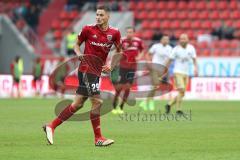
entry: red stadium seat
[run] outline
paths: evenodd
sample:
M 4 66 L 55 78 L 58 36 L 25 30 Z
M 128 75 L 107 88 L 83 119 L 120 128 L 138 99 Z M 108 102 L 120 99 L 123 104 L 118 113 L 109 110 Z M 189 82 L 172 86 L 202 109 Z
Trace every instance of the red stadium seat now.
M 208 15 L 209 17 L 208 12 L 209 11 L 202 11 L 198 16 L 199 19 L 208 19 Z
M 57 39 L 61 39 L 62 38 L 62 34 L 61 30 L 56 30 L 53 34 L 54 38 Z
M 201 26 L 201 22 L 197 20 L 195 21 L 193 21 L 191 25 L 191 28 L 194 29 L 199 29 Z
M 171 23 L 168 21 L 163 21 L 161 25 L 161 28 L 166 29 L 170 28 Z
M 240 29 L 240 20 L 236 21 L 234 24 L 234 28 L 236 29 Z
M 178 10 L 186 10 L 188 6 L 186 2 L 184 1 L 179 1 L 177 6 Z
M 201 28 L 206 29 L 211 29 L 212 27 L 211 21 L 205 21 L 201 23 Z
M 231 54 L 231 50 L 227 49 L 223 49 L 221 53 L 222 53 L 221 56 L 230 56 Z
M 199 42 L 197 46 L 199 47 L 197 48 L 204 49 L 209 48 L 208 43 L 209 42 Z
M 230 12 L 227 10 L 224 11 L 220 13 L 222 14 L 219 15 L 220 19 L 229 19 L 230 17 Z
M 190 40 L 194 39 L 195 37 L 194 32 L 192 30 L 188 30 L 187 33 Z
M 236 1 L 230 1 L 230 2 L 229 6 L 231 10 L 237 10 L 238 8 L 238 2 Z
M 51 25 L 51 28 L 54 29 L 60 29 L 61 28 L 61 24 L 60 21 L 56 20 L 54 20 Z
M 229 49 L 230 47 L 230 42 L 227 40 L 223 40 L 219 41 L 219 48 L 221 48 L 226 49 L 224 48 Z
M 198 12 L 196 11 L 191 11 L 193 12 L 189 12 L 188 17 L 189 19 L 193 19 L 194 20 L 198 19 Z M 191 2 L 190 1 L 190 3 L 191 3 Z
M 151 24 L 148 20 L 144 20 L 141 25 L 143 29 L 147 29 L 150 28 Z
M 191 24 L 190 21 L 186 20 L 188 21 L 183 21 L 181 24 L 181 28 L 186 29 L 191 28 Z
M 230 16 L 232 19 L 240 19 L 240 11 L 236 10 L 238 11 L 233 11 Z
M 159 20 L 155 20 L 151 23 L 150 28 L 153 29 L 159 29 L 160 27 L 160 21 Z
M 219 12 L 217 11 L 212 11 L 214 12 L 210 12 L 210 16 L 208 16 L 212 19 L 219 19 Z
M 60 18 L 61 20 L 65 20 L 69 18 L 68 13 L 69 12 L 63 11 L 60 13 Z
M 211 52 L 211 50 L 209 49 L 204 49 L 199 51 L 201 52 L 199 54 L 202 56 L 210 56 Z
M 167 2 L 161 1 L 157 3 L 157 9 L 161 11 L 162 10 L 166 10 L 166 3 Z
M 145 9 L 149 10 L 153 10 L 157 8 L 157 6 L 156 2 L 152 1 L 149 1 L 151 2 L 146 3 Z
M 217 49 L 215 48 L 212 53 L 212 56 L 221 56 L 222 54 L 222 50 Z
M 168 16 L 168 12 L 166 11 L 160 11 L 162 12 L 158 13 L 158 19 L 164 19 Z
M 173 12 L 169 12 L 168 18 L 171 19 L 176 19 L 178 14 L 176 11 L 171 11 Z
M 195 1 L 189 1 L 188 6 L 188 10 L 195 10 L 197 5 L 197 2 Z
M 196 6 L 196 9 L 201 10 L 207 9 L 206 8 L 206 2 L 204 1 L 199 1 Z
M 234 40 L 230 41 L 230 48 L 235 49 L 237 49 L 239 45 L 239 41 L 237 40 Z
M 151 39 L 153 35 L 153 31 L 151 30 L 144 30 L 146 31 L 142 31 L 141 36 L 143 39 L 150 40 Z
M 55 41 L 55 46 L 54 44 L 55 49 L 60 49 L 61 47 L 61 40 L 59 39 Z
M 71 25 L 71 21 L 66 20 L 62 22 L 62 29 L 66 29 Z
M 216 10 L 217 8 L 217 2 L 213 1 L 209 1 L 207 5 L 207 9 L 212 10 Z
M 129 4 L 129 9 L 131 10 L 135 10 L 136 8 L 136 3 L 134 1 L 130 1 Z
M 168 1 L 167 5 L 167 9 L 170 10 L 175 10 L 177 7 L 177 3 L 174 1 Z
M 77 11 L 71 11 L 69 15 L 69 19 L 72 20 L 76 18 L 78 18 L 79 12 Z
M 137 10 L 141 10 L 145 9 L 145 7 L 146 3 L 142 1 L 138 1 L 140 2 L 134 4 L 138 5 L 136 7 Z
M 158 12 L 154 10 L 155 11 L 151 11 L 148 15 L 147 18 L 150 19 L 157 19 L 158 15 Z
M 170 28 L 173 29 L 179 29 L 180 27 L 180 22 L 177 20 L 173 21 L 170 23 Z
M 147 11 L 140 11 L 142 12 L 138 12 L 134 15 L 137 16 L 134 18 L 142 20 L 143 19 L 147 19 L 148 13 Z
M 186 11 L 181 11 L 183 12 L 179 12 L 177 16 L 178 19 L 187 19 L 188 15 Z
M 217 7 L 219 10 L 223 10 L 227 9 L 228 3 L 230 2 L 224 1 L 220 1 L 217 3 Z
M 213 22 L 212 23 L 212 27 L 215 28 L 222 26 L 221 25 L 221 21 L 215 21 Z

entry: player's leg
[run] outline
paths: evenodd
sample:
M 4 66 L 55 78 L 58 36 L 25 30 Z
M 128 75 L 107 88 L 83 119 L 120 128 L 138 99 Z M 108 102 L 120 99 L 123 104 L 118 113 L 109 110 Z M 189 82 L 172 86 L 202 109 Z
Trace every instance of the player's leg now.
M 184 86 L 184 80 L 182 75 L 180 74 L 174 74 L 174 83 L 175 87 L 179 90 L 177 91 L 182 90 Z M 176 104 L 177 100 L 179 100 L 180 96 L 178 91 L 178 94 L 178 95 L 172 98 L 165 107 L 166 111 L 167 114 L 171 112 L 170 111 L 173 105 Z
M 95 138 L 95 145 L 98 146 L 106 146 L 110 145 L 115 142 L 114 141 L 110 139 L 105 138 L 102 136 L 100 122 L 100 111 L 102 103 L 102 98 L 101 100 L 100 95 L 93 95 L 90 99 L 92 103 L 92 109 L 90 113 L 90 117 Z
M 60 112 L 60 113 L 54 120 L 47 124 L 48 125 L 43 126 L 44 131 L 46 132 L 46 136 L 49 143 L 49 144 L 53 144 L 53 138 L 54 130 L 65 121 L 68 119 L 76 112 L 81 108 L 83 107 L 84 103 L 87 99 L 87 97 L 82 95 L 76 95 L 73 102 L 70 105 L 66 106 L 64 110 Z
M 188 77 L 185 75 L 181 75 L 182 82 L 180 83 L 182 83 L 181 88 L 178 89 L 178 95 L 176 101 L 176 106 L 177 114 L 178 114 L 182 115 L 183 113 L 181 106 L 182 100 L 185 95 L 185 92 L 188 81 Z

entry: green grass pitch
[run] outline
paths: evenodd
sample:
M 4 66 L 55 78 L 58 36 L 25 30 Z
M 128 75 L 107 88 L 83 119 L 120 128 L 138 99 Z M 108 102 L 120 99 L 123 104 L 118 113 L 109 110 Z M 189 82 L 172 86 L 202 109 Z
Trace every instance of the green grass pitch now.
M 60 99 L 0 99 L 0 159 L 5 160 L 52 160 L 56 159 L 73 160 L 77 159 L 84 160 L 93 160 L 97 159 L 106 160 L 174 160 L 239 160 L 240 156 L 240 101 L 233 102 L 213 101 L 187 101 L 183 103 L 184 109 L 187 111 L 191 110 L 191 120 L 173 121 L 137 121 L 137 119 L 131 121 L 127 121 L 121 117 L 114 115 L 110 113 L 102 117 L 101 124 L 104 136 L 114 139 L 116 143 L 109 147 L 96 148 L 93 143 L 93 134 L 90 121 L 80 122 L 66 122 L 55 131 L 54 146 L 47 145 L 41 127 L 44 123 L 55 117 L 54 112 L 54 106 Z M 138 113 L 139 107 L 126 107 L 126 112 L 130 114 Z M 157 109 L 163 110 L 165 102 L 157 102 Z M 150 114 L 150 111 L 145 114 Z

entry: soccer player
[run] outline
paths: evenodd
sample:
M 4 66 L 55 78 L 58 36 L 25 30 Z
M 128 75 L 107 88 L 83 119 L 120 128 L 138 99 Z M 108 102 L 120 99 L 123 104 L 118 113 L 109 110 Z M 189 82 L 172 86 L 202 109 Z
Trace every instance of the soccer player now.
M 140 105 L 144 110 L 154 110 L 154 103 L 153 98 L 155 94 L 155 88 L 159 86 L 160 83 L 166 83 L 168 80 L 168 75 L 165 74 L 167 70 L 166 65 L 170 57 L 170 54 L 172 50 L 172 48 L 169 44 L 169 36 L 167 35 L 163 35 L 160 40 L 160 42 L 153 45 L 152 46 L 149 50 L 149 59 L 152 63 L 152 65 L 150 67 L 150 74 L 153 87 L 149 94 L 148 93 L 147 101 L 143 101 Z
M 113 102 L 113 108 L 112 113 L 114 114 L 118 114 L 116 113 L 122 114 L 124 113 L 123 109 L 124 105 L 128 98 L 131 86 L 134 81 L 134 78 L 136 70 L 137 65 L 136 64 L 137 61 L 142 58 L 143 54 L 143 43 L 141 39 L 133 35 L 136 33 L 134 28 L 130 26 L 126 28 L 126 37 L 122 37 L 122 44 L 123 56 L 120 62 L 120 67 L 119 71 L 120 79 L 118 83 L 114 85 L 116 91 L 115 96 Z M 118 100 L 119 96 L 122 91 L 124 92 L 121 104 L 120 105 L 120 110 L 116 109 L 116 108 L 118 104 Z
M 40 94 L 41 82 L 41 78 L 43 71 L 43 63 L 42 65 L 41 60 L 39 56 L 37 59 L 36 57 L 36 59 L 33 66 L 33 74 L 34 78 L 33 79 L 33 83 L 32 85 L 35 92 L 35 94 L 36 96 Z
M 21 82 L 20 84 L 21 77 L 23 73 L 23 61 L 20 56 L 16 56 L 13 62 L 12 62 L 10 67 L 12 76 L 13 78 L 13 84 L 11 96 L 13 97 L 14 95 L 14 89 L 15 85 L 17 89 L 17 97 L 20 98 L 21 96 L 21 88 L 20 86 Z
M 49 144 L 53 144 L 53 136 L 55 128 L 71 117 L 78 110 L 83 107 L 85 101 L 90 98 L 92 105 L 92 109 L 90 115 L 90 117 L 95 137 L 95 146 L 106 146 L 111 145 L 115 141 L 110 139 L 104 138 L 101 132 L 100 121 L 100 111 L 102 100 L 100 97 L 99 84 L 99 77 L 102 71 L 108 73 L 109 73 L 115 64 L 113 59 L 111 65 L 112 66 L 104 65 L 108 54 L 112 46 L 115 45 L 116 49 L 116 54 L 120 54 L 121 50 L 121 36 L 119 30 L 115 28 L 109 26 L 109 9 L 105 6 L 98 6 L 96 12 L 96 24 L 83 27 L 82 31 L 79 33 L 77 41 L 74 47 L 75 52 L 81 61 L 79 68 L 78 76 L 79 82 L 79 86 L 76 92 L 76 95 L 73 103 L 68 106 L 52 121 L 45 126 L 44 127 Z M 91 55 L 99 58 L 98 60 L 92 59 L 88 60 L 83 57 Z M 85 41 L 85 45 L 84 54 L 80 50 L 80 46 Z M 99 59 L 104 63 L 97 63 Z
M 174 83 L 177 89 L 178 93 L 178 95 L 168 102 L 168 103 L 165 107 L 167 115 L 169 113 L 172 106 L 176 103 L 176 108 L 177 112 L 176 113 L 180 115 L 183 115 L 184 113 L 181 108 L 181 103 L 183 98 L 185 94 L 186 87 L 188 82 L 189 67 L 189 63 L 193 60 L 194 68 L 194 76 L 198 76 L 198 71 L 197 60 L 196 51 L 193 45 L 189 44 L 189 39 L 187 34 L 181 34 L 179 40 L 179 45 L 175 46 L 170 56 L 170 60 L 166 63 L 168 68 L 172 60 L 175 60 L 174 71 Z

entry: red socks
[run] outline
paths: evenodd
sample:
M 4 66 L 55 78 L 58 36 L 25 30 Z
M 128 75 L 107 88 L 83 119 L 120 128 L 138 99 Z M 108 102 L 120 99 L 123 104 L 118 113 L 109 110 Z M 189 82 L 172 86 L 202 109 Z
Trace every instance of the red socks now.
M 71 105 L 68 106 L 59 114 L 57 118 L 53 120 L 50 124 L 53 129 L 54 129 L 58 126 L 63 122 L 65 121 L 73 115 L 77 110 Z
M 95 137 L 95 139 L 102 137 L 101 133 L 100 122 L 100 116 L 101 115 L 97 114 L 90 113 L 90 117 L 94 133 Z

